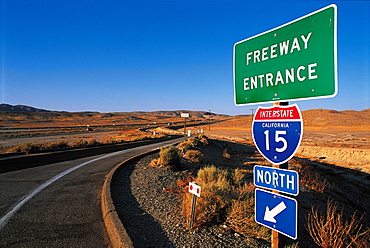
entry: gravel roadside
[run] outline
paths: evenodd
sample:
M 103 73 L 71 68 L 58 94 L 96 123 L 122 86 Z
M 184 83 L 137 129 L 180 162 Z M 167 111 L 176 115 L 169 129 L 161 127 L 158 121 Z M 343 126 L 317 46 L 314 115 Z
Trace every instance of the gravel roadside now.
M 112 181 L 112 197 L 118 214 L 123 224 L 135 247 L 252 247 L 270 247 L 269 243 L 263 240 L 258 240 L 241 236 L 241 235 L 230 230 L 227 227 L 220 225 L 188 230 L 185 218 L 181 213 L 179 194 L 166 192 L 165 189 L 175 185 L 176 181 L 183 176 L 185 172 L 180 171 L 176 172 L 169 170 L 165 170 L 148 166 L 151 160 L 158 158 L 158 153 L 154 153 L 131 161 L 118 169 L 115 174 Z

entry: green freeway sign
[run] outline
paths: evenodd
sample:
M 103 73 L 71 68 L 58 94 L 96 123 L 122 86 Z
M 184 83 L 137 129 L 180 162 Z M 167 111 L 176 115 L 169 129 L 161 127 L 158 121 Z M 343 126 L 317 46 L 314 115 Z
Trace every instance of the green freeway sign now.
M 240 105 L 273 102 L 278 101 L 301 100 L 320 98 L 334 97 L 337 93 L 337 7 L 333 4 L 295 20 L 286 24 L 239 42 L 235 43 L 233 52 L 234 74 L 234 84 L 235 104 Z

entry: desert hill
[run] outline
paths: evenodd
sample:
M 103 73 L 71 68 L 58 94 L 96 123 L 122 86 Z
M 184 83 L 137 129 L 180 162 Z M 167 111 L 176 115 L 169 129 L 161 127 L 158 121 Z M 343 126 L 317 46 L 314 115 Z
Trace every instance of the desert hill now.
M 222 119 L 229 118 L 229 116 L 201 111 L 188 111 L 184 110 L 170 111 L 163 111 L 145 112 L 141 111 L 129 112 L 114 112 L 110 113 L 88 112 L 65 112 L 44 110 L 26 106 L 18 107 L 21 105 L 14 106 L 5 104 L 1 104 L 0 111 L 0 127 L 48 127 L 65 126 L 108 125 L 147 124 L 154 123 L 154 122 L 163 123 L 179 122 L 185 120 L 181 116 L 182 111 L 190 114 L 189 121 L 196 120 L 207 120 L 208 118 L 217 119 Z
M 353 127 L 357 126 L 370 125 L 370 109 L 359 111 L 348 110 L 346 111 L 340 111 L 321 109 L 317 109 L 313 110 L 302 111 L 302 115 L 304 122 L 304 124 L 308 125 L 317 126 L 349 126 Z
M 303 121 L 305 126 L 318 127 L 347 127 L 366 126 L 370 126 L 370 109 L 367 109 L 360 111 L 349 110 L 341 111 L 322 109 L 313 109 L 311 110 L 302 111 L 302 115 Z M 239 123 L 241 122 L 250 124 L 253 121 L 251 115 L 238 115 L 229 120 L 228 122 L 233 123 Z
M 48 110 L 40 109 L 28 106 L 22 105 L 15 105 L 15 106 L 7 104 L 0 104 L 0 111 L 15 112 L 51 112 Z
M 0 104 L 0 127 L 35 127 L 66 126 L 107 125 L 113 125 L 140 124 L 180 122 L 184 120 L 181 116 L 182 111 L 190 114 L 189 121 L 195 120 L 206 121 L 210 118 L 214 120 L 224 120 L 228 123 L 233 123 L 237 126 L 241 124 L 251 123 L 252 119 L 251 115 L 245 115 L 231 116 L 206 112 L 207 111 L 188 111 L 184 110 L 170 111 L 161 111 L 145 112 L 141 111 L 127 112 L 114 112 L 110 113 L 88 112 L 71 112 L 53 111 L 21 105 L 14 106 L 6 104 Z M 344 111 L 339 111 L 323 109 L 314 109 L 303 111 L 302 114 L 305 126 L 318 127 L 329 127 L 333 126 L 340 127 L 347 127 L 354 128 L 360 126 L 370 126 L 370 109 L 359 111 L 348 110 Z

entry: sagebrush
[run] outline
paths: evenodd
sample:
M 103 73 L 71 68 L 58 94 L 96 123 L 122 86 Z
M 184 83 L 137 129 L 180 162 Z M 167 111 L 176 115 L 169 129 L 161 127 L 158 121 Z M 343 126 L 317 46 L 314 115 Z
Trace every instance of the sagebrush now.
M 243 170 L 237 169 L 230 170 L 219 168 L 213 165 L 209 165 L 202 168 L 198 171 L 197 176 L 193 181 L 202 187 L 201 197 L 197 199 L 193 225 L 194 228 L 205 225 L 220 224 L 226 225 L 236 232 L 246 236 L 257 237 L 268 240 L 270 237 L 270 231 L 266 228 L 257 224 L 254 220 L 254 185 L 245 181 L 245 174 Z M 187 186 L 182 192 L 182 211 L 189 221 L 190 216 L 191 200 L 192 196 L 188 192 Z M 180 184 L 177 185 L 186 185 Z
M 343 209 L 339 209 L 336 203 L 330 200 L 327 203 L 327 208 L 326 213 L 321 213 L 313 207 L 308 215 L 307 224 L 307 229 L 313 240 L 319 247 L 328 248 L 357 247 L 370 247 L 369 238 L 370 240 L 369 229 L 364 231 L 361 221 L 363 216 L 358 216 L 356 212 L 351 216 L 350 220 L 345 220 L 343 216 Z

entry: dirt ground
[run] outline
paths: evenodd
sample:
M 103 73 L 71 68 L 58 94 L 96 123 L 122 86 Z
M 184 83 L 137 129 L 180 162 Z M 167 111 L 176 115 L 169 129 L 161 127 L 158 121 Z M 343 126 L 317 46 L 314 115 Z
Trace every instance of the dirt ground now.
M 364 228 L 370 228 L 370 194 L 369 190 L 370 184 L 370 125 L 355 125 L 351 122 L 337 125 L 329 125 L 325 120 L 321 122 L 308 121 L 304 127 L 301 145 L 297 153 L 290 163 L 290 169 L 298 170 L 302 178 L 300 195 L 296 198 L 299 203 L 299 237 L 304 237 L 300 242 L 300 247 L 313 247 L 304 245 L 312 244 L 308 236 L 305 224 L 307 220 L 307 215 L 313 206 L 325 211 L 326 205 L 329 199 L 335 201 L 342 208 L 346 218 L 350 219 L 352 214 L 357 211 L 358 216 L 363 215 L 362 222 Z M 238 118 L 231 118 L 221 122 L 187 127 L 187 131 L 190 130 L 192 135 L 203 133 L 211 139 L 218 140 L 220 144 L 210 148 L 205 148 L 204 152 L 207 157 L 207 162 L 217 165 L 240 166 L 250 171 L 250 181 L 253 166 L 257 164 L 269 166 L 270 164 L 259 154 L 254 146 L 251 130 L 252 116 L 245 116 Z M 69 140 L 90 139 L 104 140 L 114 138 L 126 140 L 137 134 L 138 130 L 131 130 L 132 134 L 128 131 L 84 132 L 68 134 L 42 135 L 35 137 L 24 137 L 5 139 L 0 139 L 0 146 L 5 146 L 10 144 L 30 142 L 51 142 L 65 139 Z M 180 127 L 170 129 L 166 126 L 149 131 L 158 133 L 183 134 L 184 130 Z M 307 178 L 303 168 L 308 168 L 312 172 Z M 228 159 L 224 157 L 224 152 L 227 147 L 226 152 L 230 155 Z M 324 112 L 325 113 L 339 115 L 338 113 Z M 319 119 L 322 120 L 322 112 Z
M 302 141 L 297 154 L 303 157 L 309 157 L 315 160 L 325 163 L 329 163 L 363 172 L 370 173 L 370 127 L 367 123 L 354 125 L 343 120 L 334 124 L 332 119 L 339 116 L 343 119 L 341 112 L 328 112 L 326 111 L 317 117 L 320 110 L 315 111 L 305 111 L 306 115 L 310 114 L 308 119 L 304 124 Z M 130 139 L 142 133 L 136 129 L 131 129 L 127 130 L 95 131 L 87 132 L 84 129 L 78 132 L 46 135 L 39 135 L 28 137 L 24 136 L 7 138 L 6 134 L 7 130 L 0 130 L 1 132 L 0 146 L 3 147 L 26 143 L 41 143 L 54 142 L 60 140 L 66 140 L 71 142 L 81 140 L 95 139 L 100 142 L 104 142 L 109 139 L 118 139 L 125 140 Z M 193 135 L 201 132 L 211 137 L 246 143 L 253 143 L 251 127 L 252 125 L 252 116 L 244 116 L 242 117 L 233 117 L 220 122 L 188 127 L 186 131 L 190 130 Z M 177 128 L 161 127 L 150 131 L 152 132 L 163 133 L 183 134 L 184 131 L 180 124 Z M 328 121 L 322 121 L 322 114 L 335 115 Z M 317 122 L 318 117 L 321 121 Z M 345 126 L 346 123 L 351 126 Z
M 298 201 L 299 225 L 299 247 L 314 247 L 310 236 L 307 230 L 307 219 L 312 207 L 321 211 L 325 212 L 329 200 L 336 203 L 343 212 L 344 220 L 348 221 L 352 218 L 362 218 L 362 224 L 365 230 L 370 229 L 370 191 L 368 190 L 370 186 L 370 174 L 362 172 L 364 169 L 352 168 L 349 166 L 342 167 L 315 157 L 304 156 L 297 154 L 289 163 L 289 169 L 298 171 L 300 175 L 300 192 L 296 199 Z M 218 166 L 234 168 L 236 167 L 244 169 L 247 173 L 247 180 L 253 182 L 253 165 L 272 166 L 259 153 L 249 139 L 239 137 L 231 133 L 226 137 L 216 131 L 208 131 L 208 135 L 218 139 L 213 141 L 209 147 L 203 147 L 202 152 L 206 155 L 205 164 L 213 164 Z M 324 154 L 320 147 L 315 147 L 317 154 Z M 351 148 L 343 148 L 349 151 L 355 150 Z M 334 149 L 343 149 L 341 148 L 336 148 L 328 147 Z M 356 213 L 355 217 L 351 216 Z M 226 157 L 225 152 L 228 154 Z
M 302 140 L 300 147 L 296 154 L 305 157 L 309 157 L 324 163 L 330 163 L 339 166 L 357 170 L 363 172 L 370 173 L 370 126 L 365 126 L 360 128 L 342 127 L 331 127 L 330 129 L 309 126 L 304 128 Z M 209 126 L 207 125 L 187 128 L 193 134 L 202 132 L 211 137 L 246 143 L 253 143 L 251 124 L 251 120 L 247 119 L 242 123 L 229 123 L 227 122 L 215 123 Z M 183 129 L 177 130 L 181 133 Z
M 298 240 L 288 240 L 288 245 L 298 244 L 298 247 L 316 247 L 307 229 L 308 224 L 307 220 L 312 208 L 317 209 L 324 214 L 327 207 L 328 201 L 334 202 L 342 212 L 343 216 L 343 221 L 348 221 L 352 219 L 360 220 L 364 231 L 370 228 L 370 193 L 368 189 L 370 185 L 370 175 L 353 169 L 349 169 L 331 164 L 312 157 L 298 155 L 289 161 L 289 169 L 298 171 L 300 179 L 300 187 L 299 195 L 295 197 L 298 203 Z M 202 145 L 196 148 L 200 150 L 203 155 L 203 161 L 199 163 L 189 162 L 185 163 L 187 171 L 192 171 L 195 175 L 197 170 L 203 166 L 212 164 L 218 167 L 234 169 L 237 168 L 244 170 L 246 182 L 253 183 L 253 169 L 254 165 L 271 166 L 259 153 L 249 139 L 239 137 L 234 133 L 229 132 L 227 137 L 215 129 L 213 133 L 209 131 L 205 132 L 211 138 L 208 145 Z M 221 223 L 220 226 L 227 227 L 227 223 Z

